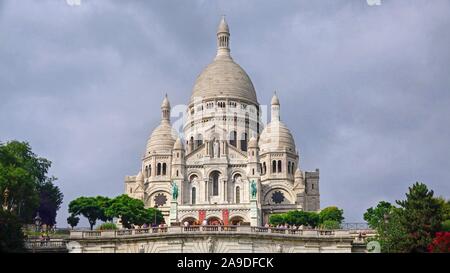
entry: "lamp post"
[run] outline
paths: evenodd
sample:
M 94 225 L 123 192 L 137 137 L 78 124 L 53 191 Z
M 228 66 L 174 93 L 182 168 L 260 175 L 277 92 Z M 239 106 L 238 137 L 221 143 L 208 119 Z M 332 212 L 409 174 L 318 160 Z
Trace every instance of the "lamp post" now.
M 35 224 L 36 228 L 36 232 L 40 232 L 40 228 L 42 221 L 41 217 L 39 216 L 39 212 L 37 212 L 37 214 L 35 218 L 34 219 Z

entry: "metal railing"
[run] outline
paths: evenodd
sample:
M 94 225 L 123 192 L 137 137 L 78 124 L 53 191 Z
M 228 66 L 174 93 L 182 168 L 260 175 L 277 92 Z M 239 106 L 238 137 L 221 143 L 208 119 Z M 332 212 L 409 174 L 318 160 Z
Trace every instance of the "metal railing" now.
M 370 228 L 367 223 L 342 223 L 341 225 L 341 229 L 348 230 L 366 230 L 370 229 Z

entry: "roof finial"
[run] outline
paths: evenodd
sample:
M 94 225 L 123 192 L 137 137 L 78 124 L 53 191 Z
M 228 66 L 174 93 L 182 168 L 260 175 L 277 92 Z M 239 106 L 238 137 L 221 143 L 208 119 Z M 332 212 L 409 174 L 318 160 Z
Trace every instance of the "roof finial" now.
M 280 104 L 277 94 L 276 89 L 274 92 L 273 98 L 272 96 L 271 104 L 274 105 L 280 105 Z
M 225 19 L 225 15 L 222 15 L 222 17 L 217 30 L 217 47 L 218 49 L 216 58 L 224 56 L 230 58 L 230 53 L 229 42 L 230 34 L 228 25 Z

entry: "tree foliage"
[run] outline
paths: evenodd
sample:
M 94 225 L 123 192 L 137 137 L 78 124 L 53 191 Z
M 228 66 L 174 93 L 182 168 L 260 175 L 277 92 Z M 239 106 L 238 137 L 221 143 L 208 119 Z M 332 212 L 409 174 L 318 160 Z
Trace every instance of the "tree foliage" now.
M 402 209 L 400 212 L 400 224 L 404 227 L 407 234 L 405 244 L 408 247 L 404 250 L 411 252 L 425 252 L 436 232 L 440 231 L 443 213 L 441 205 L 437 199 L 433 196 L 434 192 L 428 189 L 425 184 L 417 182 L 410 188 L 408 193 L 406 193 L 406 199 L 397 201 L 396 202 Z
M 46 182 L 47 178 L 46 174 L 52 163 L 46 159 L 38 157 L 33 153 L 29 144 L 25 142 L 12 141 L 5 144 L 0 143 L 0 181 L 1 203 L 5 204 L 4 195 L 5 190 L 8 189 L 9 193 L 6 202 L 7 206 L 6 210 L 15 214 L 21 222 L 27 223 L 31 222 L 34 214 L 39 205 L 39 196 L 38 187 Z
M 74 200 L 69 203 L 69 212 L 73 215 L 82 215 L 88 219 L 91 231 L 98 220 L 106 222 L 111 221 L 115 218 L 120 218 L 122 225 L 126 228 L 130 228 L 134 225 L 139 226 L 146 224 L 156 223 L 157 224 L 161 223 L 164 219 L 161 211 L 153 208 L 146 209 L 142 201 L 128 196 L 129 195 L 124 194 L 111 199 L 107 197 L 100 196 L 94 197 L 80 197 Z
M 163 217 L 160 211 L 152 208 L 148 209 L 145 209 L 144 204 L 141 200 L 129 197 L 129 196 L 125 194 L 117 197 L 113 199 L 109 206 L 106 210 L 106 215 L 111 218 L 114 217 L 120 218 L 123 226 L 130 229 L 134 225 L 141 226 L 146 223 L 148 224 L 154 222 L 155 216 L 155 212 L 157 213 L 156 217 L 157 225 L 162 221 Z
M 8 211 L 0 210 L 0 253 L 9 252 L 24 252 L 24 234 L 22 230 L 22 226 L 20 221 L 16 215 Z
M 406 200 L 396 200 L 397 207 L 387 202 L 382 201 L 374 208 L 369 208 L 364 215 L 364 219 L 368 222 L 369 226 L 377 231 L 377 236 L 376 240 L 380 242 L 383 252 L 426 252 L 436 233 L 445 229 L 445 221 L 443 221 L 448 215 L 448 201 L 442 198 L 436 198 L 433 191 L 428 189 L 426 185 L 422 183 L 417 182 L 411 186 L 406 194 Z
M 335 206 L 329 206 L 331 207 L 327 207 L 320 211 L 319 216 L 319 220 L 321 224 L 324 224 L 326 220 L 327 221 L 332 221 L 336 222 L 340 225 L 344 219 L 343 214 L 343 210 Z
M 69 212 L 73 215 L 83 215 L 88 221 L 90 225 L 91 231 L 98 220 L 106 218 L 103 209 L 99 204 L 99 199 L 102 203 L 104 198 L 92 197 L 79 197 L 69 203 Z
M 76 226 L 78 225 L 80 218 L 72 214 L 73 215 L 71 215 L 67 218 L 67 222 L 71 227 L 72 229 Z
M 364 213 L 363 217 L 364 219 L 372 229 L 377 229 L 380 225 L 384 224 L 385 218 L 385 217 L 389 217 L 389 215 L 394 207 L 391 203 L 384 201 L 380 201 L 375 208 L 371 207 L 372 208 L 367 209 L 366 213 Z
M 316 212 L 311 212 L 295 210 L 293 211 L 289 211 L 285 213 L 279 214 L 275 214 L 271 215 L 269 219 L 269 223 L 273 225 L 286 224 L 300 226 L 300 225 L 307 226 L 315 227 L 321 225 L 322 223 L 320 220 L 320 214 Z M 335 214 L 335 219 L 343 219 L 342 214 L 338 217 L 339 213 L 344 212 L 336 208 L 340 212 L 338 213 L 334 213 L 334 209 L 330 210 Z M 338 223 L 338 226 L 340 223 L 335 220 L 331 220 L 333 218 L 331 216 L 329 221 L 333 221 Z M 329 214 L 332 215 L 332 213 Z
M 57 212 L 60 208 L 63 201 L 63 195 L 57 186 L 52 183 L 57 179 L 53 177 L 48 179 L 43 183 L 38 186 L 38 190 L 40 198 L 40 202 L 39 206 L 37 210 L 38 211 L 43 223 L 52 226 L 56 224 L 56 218 Z

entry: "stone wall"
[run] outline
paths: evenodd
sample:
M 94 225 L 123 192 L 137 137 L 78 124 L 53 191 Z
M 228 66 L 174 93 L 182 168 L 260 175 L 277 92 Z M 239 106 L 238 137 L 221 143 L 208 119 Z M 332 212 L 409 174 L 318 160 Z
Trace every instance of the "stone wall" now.
M 175 227 L 109 231 L 75 231 L 71 232 L 68 248 L 71 253 L 81 252 L 86 253 L 216 253 L 280 253 L 337 252 L 341 253 L 362 252 L 365 244 L 356 240 L 355 235 L 343 230 L 295 230 L 242 226 L 192 226 L 190 227 Z

